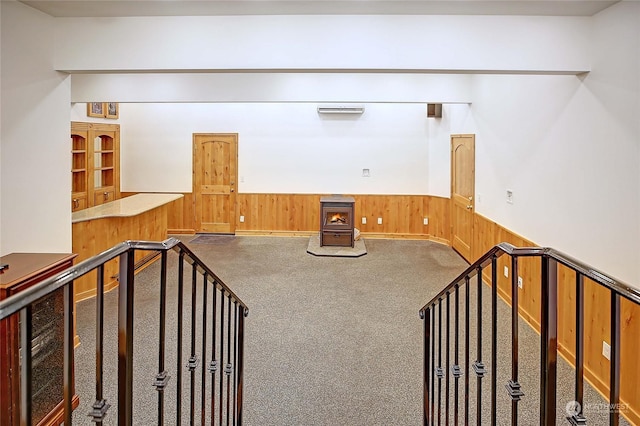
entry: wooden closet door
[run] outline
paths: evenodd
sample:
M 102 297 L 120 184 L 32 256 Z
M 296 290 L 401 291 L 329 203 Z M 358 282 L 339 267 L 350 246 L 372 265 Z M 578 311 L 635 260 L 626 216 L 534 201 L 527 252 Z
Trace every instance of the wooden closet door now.
M 452 135 L 451 140 L 451 206 L 452 228 L 452 247 L 468 261 L 472 262 L 473 223 L 475 182 L 475 135 Z
M 235 233 L 235 217 L 237 166 L 237 134 L 193 134 L 193 185 L 196 232 L 209 233 L 220 233 L 231 234 Z

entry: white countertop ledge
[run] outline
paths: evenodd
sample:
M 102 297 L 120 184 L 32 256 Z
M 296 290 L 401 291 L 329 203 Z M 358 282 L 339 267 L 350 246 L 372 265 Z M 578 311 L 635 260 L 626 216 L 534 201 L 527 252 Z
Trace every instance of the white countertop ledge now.
M 176 200 L 182 198 L 184 194 L 158 193 L 141 193 L 123 198 L 97 206 L 85 209 L 72 213 L 72 223 L 75 223 L 92 220 L 113 217 L 132 217 Z

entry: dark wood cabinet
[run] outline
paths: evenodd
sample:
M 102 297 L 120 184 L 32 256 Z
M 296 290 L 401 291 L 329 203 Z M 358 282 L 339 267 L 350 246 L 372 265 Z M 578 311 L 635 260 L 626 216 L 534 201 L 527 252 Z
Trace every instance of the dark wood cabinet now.
M 32 411 L 33 425 L 60 425 L 63 421 L 63 331 L 64 317 L 62 288 L 41 299 L 33 304 L 32 315 Z M 0 426 L 20 425 L 20 355 L 22 348 L 20 348 L 19 314 L 15 314 L 0 322 Z M 55 253 L 13 253 L 0 258 L 0 264 L 9 265 L 0 276 L 0 300 L 3 300 L 28 288 L 72 266 L 76 255 Z M 75 395 L 72 404 L 74 408 L 78 406 L 78 399 Z

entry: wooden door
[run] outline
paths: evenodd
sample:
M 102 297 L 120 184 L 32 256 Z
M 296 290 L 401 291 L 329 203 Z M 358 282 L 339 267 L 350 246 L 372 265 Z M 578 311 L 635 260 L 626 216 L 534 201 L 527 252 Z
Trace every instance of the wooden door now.
M 451 205 L 452 227 L 452 247 L 468 261 L 472 261 L 473 224 L 475 183 L 475 135 L 452 135 L 451 140 Z
M 237 170 L 237 134 L 193 134 L 193 186 L 196 232 L 233 234 L 235 230 L 235 214 Z

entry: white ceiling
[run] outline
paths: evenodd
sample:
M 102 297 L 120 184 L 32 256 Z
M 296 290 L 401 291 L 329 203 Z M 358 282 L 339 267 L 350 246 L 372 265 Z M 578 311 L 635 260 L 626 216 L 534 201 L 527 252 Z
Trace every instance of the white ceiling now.
M 55 17 L 113 17 L 136 16 L 204 16 L 227 15 L 355 15 L 363 14 L 370 15 L 381 14 L 392 15 L 525 15 L 560 16 L 591 16 L 621 0 L 618 0 L 480 0 L 309 0 L 175 0 L 18 0 L 23 3 Z

